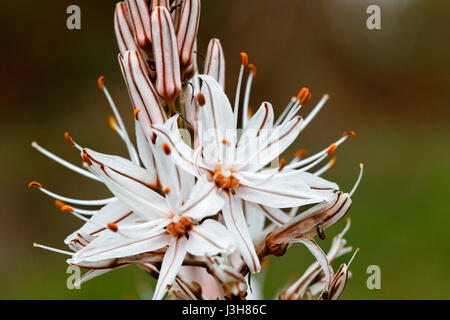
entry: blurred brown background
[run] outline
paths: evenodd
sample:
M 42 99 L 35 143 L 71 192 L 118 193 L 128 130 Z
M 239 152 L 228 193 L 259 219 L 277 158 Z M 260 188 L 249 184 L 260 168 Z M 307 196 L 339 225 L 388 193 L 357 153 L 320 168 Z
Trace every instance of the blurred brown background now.
M 302 86 L 309 86 L 314 97 L 302 114 L 307 113 L 323 93 L 330 93 L 331 99 L 297 142 L 297 147 L 317 152 L 345 131 L 354 130 L 358 134 L 337 151 L 338 165 L 325 176 L 338 182 L 345 191 L 350 189 L 358 174 L 358 164 L 364 161 L 366 172 L 350 212 L 352 227 L 348 234 L 349 243 L 362 249 L 351 267 L 354 276 L 349 280 L 344 299 L 414 299 L 450 298 L 450 255 L 449 169 L 450 35 L 450 1 L 441 0 L 389 0 L 384 1 L 344 0 L 240 0 L 203 0 L 198 50 L 204 53 L 210 37 L 221 38 L 227 61 L 227 91 L 233 96 L 240 62 L 239 51 L 246 51 L 258 70 L 250 105 L 257 107 L 262 100 L 270 100 L 278 112 Z M 29 146 L 33 140 L 75 163 L 80 163 L 79 155 L 64 142 L 63 133 L 68 130 L 78 142 L 102 152 L 126 155 L 126 150 L 117 137 L 108 127 L 107 118 L 111 113 L 102 94 L 97 88 L 97 78 L 102 74 L 132 132 L 132 116 L 127 94 L 117 62 L 117 49 L 113 28 L 114 1 L 60 1 L 3 1 L 0 7 L 0 29 L 3 36 L 1 55 L 1 145 L 0 200 L 2 205 L 0 236 L 0 298 L 54 298 L 145 298 L 146 288 L 153 283 L 136 267 L 113 272 L 84 284 L 81 291 L 66 289 L 65 257 L 33 248 L 34 241 L 62 248 L 64 237 L 81 224 L 74 218 L 59 212 L 48 197 L 26 187 L 29 181 L 36 180 L 56 192 L 73 197 L 95 199 L 109 194 L 102 185 L 78 176 L 42 156 Z M 313 260 L 308 251 L 299 245 L 290 250 L 284 259 L 271 259 L 266 275 L 265 296 L 270 299 L 288 281 L 295 280 Z M 81 7 L 82 30 L 69 31 L 66 27 L 66 7 L 74 3 Z M 366 9 L 371 3 L 381 6 L 381 30 L 368 30 Z M 368 290 L 366 268 L 373 263 L 381 268 L 381 290 Z M 327 250 L 331 237 L 344 227 L 342 223 L 327 231 L 328 239 L 323 245 Z

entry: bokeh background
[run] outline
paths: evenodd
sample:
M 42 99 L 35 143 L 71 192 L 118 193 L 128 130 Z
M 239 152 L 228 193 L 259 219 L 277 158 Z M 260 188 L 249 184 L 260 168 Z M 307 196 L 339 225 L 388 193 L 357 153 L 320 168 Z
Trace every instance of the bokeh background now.
M 350 212 L 352 226 L 347 236 L 351 245 L 362 248 L 351 268 L 353 273 L 343 298 L 350 299 L 450 299 L 450 272 L 449 151 L 450 53 L 450 2 L 442 0 L 307 0 L 203 0 L 198 49 L 204 53 L 210 37 L 221 38 L 227 61 L 227 91 L 233 95 L 240 62 L 239 52 L 246 51 L 258 70 L 251 99 L 255 108 L 264 100 L 272 101 L 278 115 L 286 102 L 304 85 L 311 89 L 313 97 L 303 114 L 307 113 L 325 92 L 332 96 L 324 109 L 298 140 L 296 147 L 316 151 L 327 145 L 344 131 L 353 130 L 358 134 L 337 151 L 338 165 L 325 176 L 338 182 L 344 190 L 349 190 L 357 177 L 359 162 L 364 162 L 366 171 Z M 113 28 L 114 1 L 1 1 L 0 28 L 2 35 L 0 133 L 1 144 L 0 197 L 1 208 L 0 239 L 0 299 L 124 299 L 144 298 L 154 282 L 135 266 L 106 274 L 83 285 L 81 290 L 67 290 L 65 257 L 31 247 L 34 241 L 62 248 L 64 237 L 81 224 L 78 220 L 57 210 L 49 197 L 27 187 L 28 181 L 37 180 L 52 190 L 72 197 L 93 199 L 109 195 L 103 186 L 79 176 L 47 159 L 30 147 L 30 142 L 34 140 L 74 163 L 80 163 L 79 155 L 63 140 L 63 132 L 68 131 L 83 144 L 103 152 L 126 155 L 126 151 L 116 135 L 108 128 L 107 117 L 112 113 L 97 86 L 97 77 L 102 74 L 131 130 L 132 121 L 131 108 L 117 61 L 117 49 Z M 294 281 L 314 259 L 305 247 L 293 246 L 282 259 L 271 259 L 265 278 L 265 298 L 271 298 L 288 282 Z M 66 7 L 74 3 L 81 7 L 82 30 L 71 31 L 66 28 Z M 371 3 L 381 6 L 381 30 L 368 30 L 366 9 Z M 366 287 L 367 267 L 373 264 L 381 267 L 381 290 L 370 290 Z M 344 227 L 342 222 L 328 231 L 324 248 L 328 248 L 331 237 Z M 338 264 L 350 259 L 345 256 Z

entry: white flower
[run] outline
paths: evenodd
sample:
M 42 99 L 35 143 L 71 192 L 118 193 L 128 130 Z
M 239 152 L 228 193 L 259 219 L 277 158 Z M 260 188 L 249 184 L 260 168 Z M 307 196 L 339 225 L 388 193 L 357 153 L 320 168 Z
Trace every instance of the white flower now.
M 244 128 L 239 141 L 237 131 L 237 108 L 233 111 L 227 97 L 222 88 L 210 75 L 200 75 L 203 84 L 197 98 L 200 107 L 198 119 L 198 133 L 199 147 L 194 151 L 182 139 L 177 126 L 177 116 L 172 117 L 163 125 L 154 125 L 155 133 L 173 149 L 171 155 L 176 164 L 191 174 L 196 176 L 204 183 L 216 187 L 224 200 L 222 212 L 227 229 L 232 233 L 243 258 L 252 272 L 258 272 L 260 268 L 259 260 L 248 229 L 243 210 L 244 202 L 255 203 L 249 208 L 258 210 L 276 224 L 281 225 L 291 219 L 279 208 L 297 207 L 330 199 L 338 188 L 336 184 L 323 179 L 306 171 L 306 167 L 300 167 L 304 164 L 316 164 L 334 151 L 337 145 L 343 142 L 348 137 L 345 136 L 335 144 L 304 162 L 294 162 L 286 166 L 273 169 L 263 168 L 281 154 L 295 140 L 302 129 L 302 118 L 291 111 L 279 125 L 274 125 L 272 105 L 264 102 L 260 108 L 248 121 L 244 121 Z M 256 148 L 255 152 L 249 152 Z

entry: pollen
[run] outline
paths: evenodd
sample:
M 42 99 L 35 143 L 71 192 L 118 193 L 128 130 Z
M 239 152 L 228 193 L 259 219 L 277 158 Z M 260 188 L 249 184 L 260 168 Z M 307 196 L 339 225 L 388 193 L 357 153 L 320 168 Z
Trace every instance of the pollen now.
M 341 135 L 344 136 L 350 136 L 348 135 L 355 136 L 356 135 L 355 131 L 348 131 L 346 132 L 345 132 Z
M 303 156 L 305 156 L 309 153 L 304 149 L 299 149 L 301 150 L 296 151 L 294 155 L 295 158 L 299 158 Z
M 225 191 L 239 187 L 239 180 L 232 175 L 228 176 L 230 177 L 225 177 L 222 172 L 220 163 L 215 167 L 215 171 L 212 177 L 217 188 L 221 188 Z
M 171 189 L 169 188 L 171 187 L 165 187 L 163 190 L 164 193 L 167 194 L 169 193 Z
M 278 167 L 278 172 L 282 171 L 286 164 L 286 162 L 285 158 L 281 158 L 280 160 L 279 169 Z
M 194 223 L 193 219 L 189 217 L 181 216 L 179 221 L 177 222 L 173 222 L 168 225 L 167 224 L 166 230 L 168 233 L 178 237 L 184 235 L 191 230 L 194 224 Z
M 71 206 L 67 205 L 65 205 L 60 208 L 62 212 L 63 211 L 69 211 L 73 212 L 74 210 Z
M 171 150 L 168 144 L 167 143 L 163 143 L 162 146 L 163 150 L 166 155 L 170 155 L 171 154 Z
M 223 139 L 222 142 L 222 144 L 229 146 L 231 145 L 230 141 L 226 140 L 228 139 Z
M 305 87 L 303 87 L 299 92 L 297 96 L 297 98 L 302 106 L 306 105 L 310 99 L 311 98 L 311 94 L 309 89 Z
M 107 224 L 108 229 L 114 232 L 117 232 L 119 228 L 118 227 L 115 223 L 110 222 L 110 223 Z
M 138 120 L 138 116 L 137 118 L 139 112 L 142 110 L 138 109 L 135 109 L 134 112 L 134 117 L 137 121 Z
M 332 144 L 328 149 L 326 152 L 329 156 L 330 155 L 334 153 L 337 148 L 338 147 L 334 144 Z
M 110 116 L 108 119 L 108 123 L 110 128 L 114 131 L 116 131 L 116 130 L 118 126 L 118 124 L 116 118 L 114 116 Z
M 103 89 L 103 84 L 104 76 L 100 76 L 98 79 L 98 86 L 102 91 Z
M 41 183 L 40 183 L 36 181 L 33 181 L 29 183 L 28 186 L 28 187 L 32 188 L 30 187 L 36 187 L 40 188 L 42 187 Z
M 253 64 L 248 64 L 248 67 L 251 69 L 253 77 L 257 76 L 256 75 L 256 72 L 257 70 L 255 65 Z
M 33 245 L 33 247 L 37 247 L 40 245 L 38 243 L 34 242 Z
M 248 64 L 248 57 L 247 53 L 243 52 L 240 53 L 242 61 L 241 64 L 245 66 L 246 65 Z
M 73 147 L 75 147 L 75 144 L 73 140 L 68 132 L 65 132 L 64 135 L 64 137 L 68 144 L 72 146 Z
M 202 93 L 198 93 L 197 95 L 197 99 L 199 104 L 201 107 L 205 105 L 206 101 L 204 95 Z

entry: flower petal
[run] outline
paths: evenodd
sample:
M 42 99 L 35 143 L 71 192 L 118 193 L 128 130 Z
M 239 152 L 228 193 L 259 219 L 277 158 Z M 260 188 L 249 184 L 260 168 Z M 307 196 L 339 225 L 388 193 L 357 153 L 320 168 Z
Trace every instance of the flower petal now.
M 163 260 L 160 272 L 154 294 L 153 300 L 159 300 L 163 298 L 167 290 L 167 285 L 170 285 L 174 280 L 179 271 L 185 257 L 186 253 L 187 239 L 184 237 L 174 238 L 172 235 L 172 239 L 166 252 Z
M 156 178 L 156 169 L 155 164 L 154 157 L 151 150 L 150 144 L 146 137 L 140 124 L 135 121 L 136 138 L 138 153 L 139 153 L 139 157 L 147 170 L 153 173 L 155 173 L 154 174 Z
M 286 208 L 300 206 L 308 204 L 317 203 L 330 198 L 333 194 L 333 190 L 337 187 L 335 184 L 313 175 L 307 172 L 297 171 L 284 173 L 280 172 L 272 175 L 244 172 L 239 172 L 240 187 L 235 189 L 236 195 L 245 200 L 258 203 L 273 208 Z
M 237 246 L 239 249 L 244 260 L 252 273 L 259 272 L 261 268 L 259 259 L 254 247 L 244 216 L 240 199 L 228 193 L 225 196 L 225 204 L 222 210 L 224 220 L 227 228 L 233 237 Z
M 247 146 L 253 144 L 255 138 L 261 135 L 268 137 L 272 131 L 273 126 L 274 114 L 273 109 L 271 104 L 267 102 L 263 102 L 258 110 L 248 121 L 241 137 L 239 141 L 238 146 Z M 239 154 L 242 152 L 240 150 Z
M 203 179 L 199 179 L 191 191 L 190 196 L 188 200 L 181 208 L 181 212 L 183 216 L 188 216 L 196 220 L 200 220 L 208 216 L 214 215 L 224 206 L 224 201 L 222 197 L 218 194 L 218 190 L 214 183 L 205 181 Z
M 203 75 L 198 76 L 203 82 L 201 92 L 205 99 L 205 105 L 200 107 L 199 121 L 198 125 L 199 129 L 199 136 L 203 150 L 204 159 L 208 165 L 214 165 L 219 161 L 223 162 L 224 158 L 224 151 L 227 158 L 232 158 L 237 137 L 236 128 L 236 121 L 230 103 L 221 86 L 211 76 Z
M 81 228 L 77 230 L 67 237 L 64 241 L 67 244 L 74 241 L 77 242 L 78 234 L 92 236 L 97 236 L 103 233 L 107 229 L 99 227 L 99 225 L 106 225 L 111 222 L 115 224 L 120 226 L 122 224 L 127 223 L 136 219 L 141 219 L 126 205 L 120 201 L 115 201 L 108 204 L 103 207 L 90 218 L 90 222 L 86 222 Z
M 159 230 L 157 233 L 149 234 L 145 237 L 137 239 L 127 239 L 117 234 L 112 234 L 108 236 L 99 237 L 94 240 L 87 246 L 73 255 L 73 260 L 75 264 L 85 261 L 97 261 L 107 259 L 125 257 L 139 254 L 144 252 L 148 252 L 163 248 L 167 245 L 173 237 L 163 230 Z
M 154 131 L 163 142 L 168 144 L 170 151 L 171 158 L 176 164 L 189 173 L 194 176 L 199 176 L 199 169 L 204 173 L 208 173 L 210 169 L 201 163 L 196 164 L 194 160 L 194 151 L 183 140 L 181 136 L 178 128 L 177 123 L 178 116 L 174 116 L 166 121 L 165 125 L 158 125 L 154 126 Z
M 305 245 L 315 257 L 320 265 L 324 273 L 325 277 L 325 282 L 328 288 L 331 283 L 331 269 L 330 271 L 331 266 L 330 266 L 326 255 L 323 251 L 317 244 L 314 240 L 300 238 L 295 241 Z
M 234 241 L 227 229 L 223 225 L 216 221 L 211 219 L 207 219 L 198 226 L 195 226 L 189 233 L 189 238 L 186 249 L 190 254 L 198 256 L 213 255 L 224 252 L 228 254 L 232 253 L 235 249 Z
M 238 168 L 240 170 L 254 172 L 262 168 L 281 154 L 284 150 L 288 148 L 297 137 L 300 132 L 302 125 L 302 118 L 298 116 L 290 121 L 275 128 L 271 131 L 270 135 L 266 134 L 256 138 L 253 142 L 254 147 L 250 151 L 248 146 L 244 149 L 238 149 L 238 155 L 246 160 L 242 161 Z

